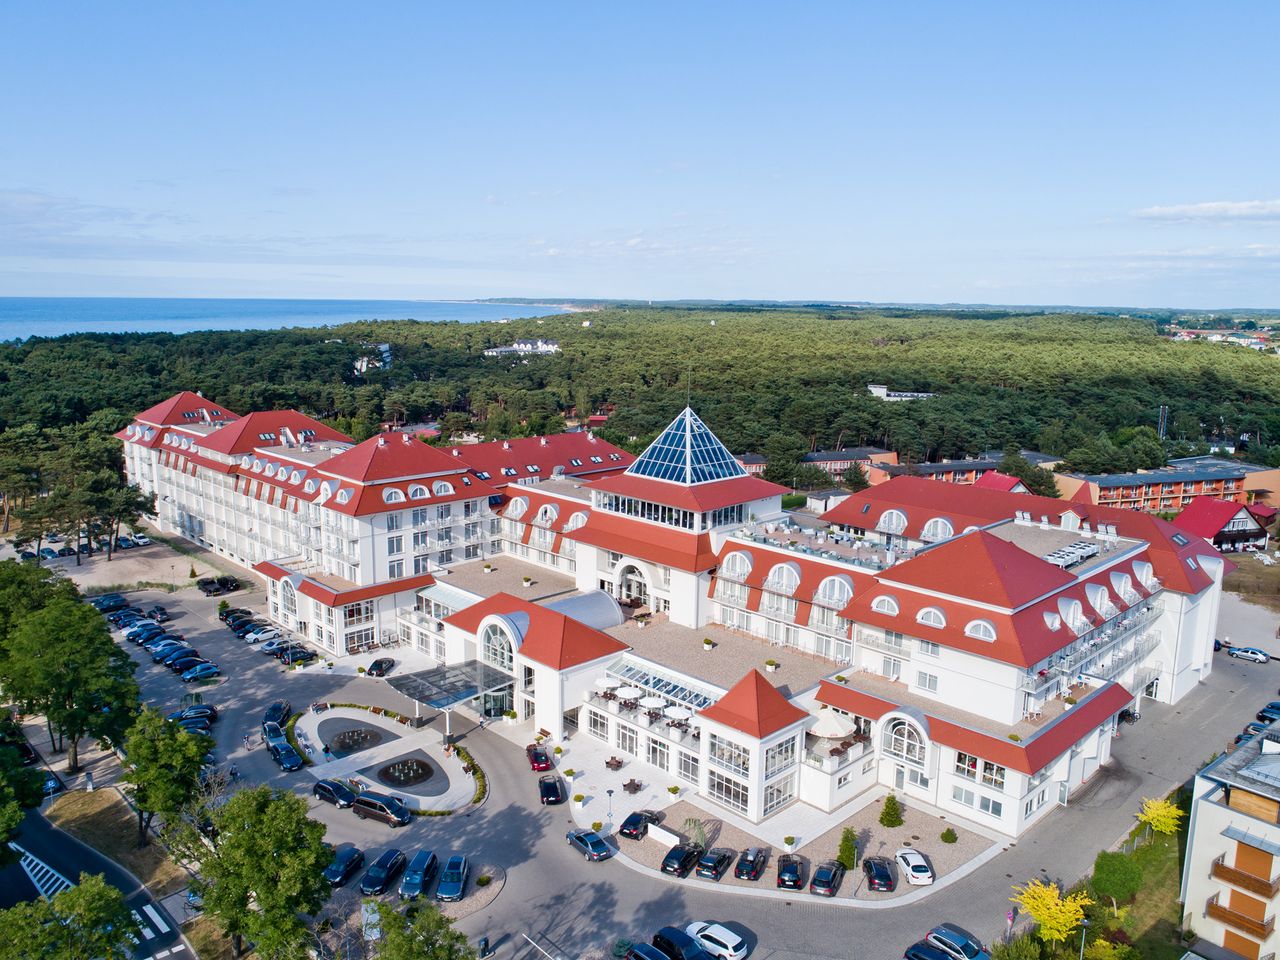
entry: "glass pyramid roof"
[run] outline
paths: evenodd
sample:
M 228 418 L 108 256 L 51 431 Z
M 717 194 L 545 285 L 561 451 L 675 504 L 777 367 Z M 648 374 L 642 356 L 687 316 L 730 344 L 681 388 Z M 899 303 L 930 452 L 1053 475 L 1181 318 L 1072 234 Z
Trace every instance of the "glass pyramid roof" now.
M 690 408 L 686 407 L 681 413 L 658 437 L 627 470 L 626 474 L 689 485 L 747 476 L 746 471 L 707 426 Z

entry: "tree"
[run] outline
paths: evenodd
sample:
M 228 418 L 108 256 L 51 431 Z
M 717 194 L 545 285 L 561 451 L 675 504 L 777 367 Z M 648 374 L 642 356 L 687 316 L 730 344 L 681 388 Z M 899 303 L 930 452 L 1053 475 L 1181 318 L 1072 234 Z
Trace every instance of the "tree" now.
M 1038 936 L 1046 943 L 1064 942 L 1079 927 L 1084 915 L 1084 908 L 1094 902 L 1081 890 L 1063 897 L 1056 883 L 1046 883 L 1033 879 L 1023 887 L 1013 886 L 1015 894 L 1010 900 L 1018 904 L 1038 925 Z
M 378 900 L 376 908 L 380 933 L 378 960 L 475 960 L 476 954 L 469 944 L 466 936 L 453 928 L 451 920 L 443 915 L 438 908 L 427 904 L 408 914 L 401 913 L 390 904 Z
M 851 828 L 843 828 L 836 860 L 847 870 L 854 870 L 858 863 L 858 844 L 856 831 Z
M 1164 835 L 1172 835 L 1178 832 L 1184 813 L 1176 804 L 1166 798 L 1143 798 L 1142 807 L 1137 817 L 1138 821 L 1148 826 L 1157 833 Z
M 1003 456 L 997 468 L 1001 473 L 1018 478 L 1027 488 L 1030 493 L 1040 496 L 1057 498 L 1061 496 L 1052 471 L 1032 465 L 1020 452 L 1016 447 L 1005 448 Z
M 156 813 L 164 815 L 166 820 L 175 819 L 180 810 L 195 796 L 200 784 L 200 775 L 205 756 L 214 744 L 210 737 L 190 733 L 152 709 L 143 709 L 126 735 L 125 744 L 127 758 L 123 779 L 133 786 L 133 801 L 138 817 L 138 845 L 146 845 L 148 829 Z
M 1096 858 L 1091 884 L 1096 893 L 1111 900 L 1113 907 L 1113 914 L 1118 915 L 1118 902 L 1131 900 L 1142 887 L 1142 868 L 1135 859 L 1122 853 L 1101 851 Z
M 862 466 L 855 462 L 850 465 L 843 473 L 842 478 L 845 485 L 848 489 L 855 493 L 866 489 L 870 486 L 870 482 Z
M 106 882 L 102 875 L 81 874 L 77 884 L 58 893 L 50 901 L 40 900 L 23 903 L 9 910 L 0 911 L 0 928 L 5 931 L 0 941 L 0 960 L 131 960 L 141 932 L 122 891 Z
M 254 942 L 259 956 L 267 957 L 299 951 L 309 938 L 308 929 L 299 914 L 314 916 L 332 892 L 321 874 L 332 855 L 324 840 L 325 826 L 307 817 L 307 803 L 302 797 L 263 786 L 236 792 L 222 806 L 211 812 L 213 840 L 207 840 L 188 825 L 175 837 L 175 849 L 201 863 L 201 876 L 192 882 L 192 889 L 203 898 L 205 913 L 217 920 L 231 940 L 234 956 L 242 956 L 246 936 Z
M 891 793 L 886 796 L 878 822 L 883 826 L 893 828 L 901 826 L 904 822 L 900 803 L 895 794 Z
M 11 629 L 0 674 L 9 679 L 6 689 L 16 700 L 33 705 L 49 719 L 50 726 L 68 739 L 68 772 L 78 772 L 78 740 L 89 735 L 120 743 L 139 694 L 133 675 L 137 664 L 111 640 L 105 621 L 92 607 L 60 595 L 41 608 L 24 615 Z
M 43 797 L 43 776 L 36 769 L 22 765 L 20 757 L 14 749 L 0 744 L 0 866 L 15 861 L 16 856 L 7 844 L 17 838 L 27 810 L 38 807 Z

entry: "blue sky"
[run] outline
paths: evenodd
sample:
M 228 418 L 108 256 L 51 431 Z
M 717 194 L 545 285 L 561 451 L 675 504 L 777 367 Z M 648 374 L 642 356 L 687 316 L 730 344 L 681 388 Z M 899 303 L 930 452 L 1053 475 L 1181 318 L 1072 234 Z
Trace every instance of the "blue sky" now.
M 400 297 L 697 297 L 1280 308 L 1280 136 L 1278 118 L 1280 6 L 1260 3 L 1002 4 L 649 4 L 27 3 L 0 8 L 0 295 Z

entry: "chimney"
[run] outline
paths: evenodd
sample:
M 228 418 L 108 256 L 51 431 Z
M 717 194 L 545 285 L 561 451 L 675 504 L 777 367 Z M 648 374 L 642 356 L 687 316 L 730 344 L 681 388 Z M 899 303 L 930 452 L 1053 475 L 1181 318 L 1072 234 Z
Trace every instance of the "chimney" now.
M 454 457 L 461 457 L 460 450 L 456 448 L 451 448 L 451 452 Z
M 385 436 L 379 436 L 378 441 L 378 447 L 385 447 L 387 444 L 387 440 Z
M 511 448 L 509 441 L 504 440 L 502 445 L 502 449 L 506 450 L 510 450 Z
M 546 437 L 541 437 L 539 440 L 540 446 L 544 447 L 548 445 L 548 441 Z

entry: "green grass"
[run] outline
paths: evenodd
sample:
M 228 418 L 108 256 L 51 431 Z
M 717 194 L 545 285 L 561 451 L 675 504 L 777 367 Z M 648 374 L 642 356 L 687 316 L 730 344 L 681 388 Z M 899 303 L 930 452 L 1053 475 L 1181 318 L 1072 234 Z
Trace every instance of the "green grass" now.
M 786 510 L 803 508 L 807 501 L 807 497 L 803 494 L 784 494 L 781 499 L 781 507 Z
M 1138 848 L 1132 855 L 1143 870 L 1143 889 L 1128 909 L 1123 926 L 1143 960 L 1178 960 L 1186 951 L 1180 940 L 1181 907 L 1177 900 L 1180 890 L 1182 851 L 1185 845 L 1185 834 L 1175 838 L 1158 836 L 1151 842 Z

